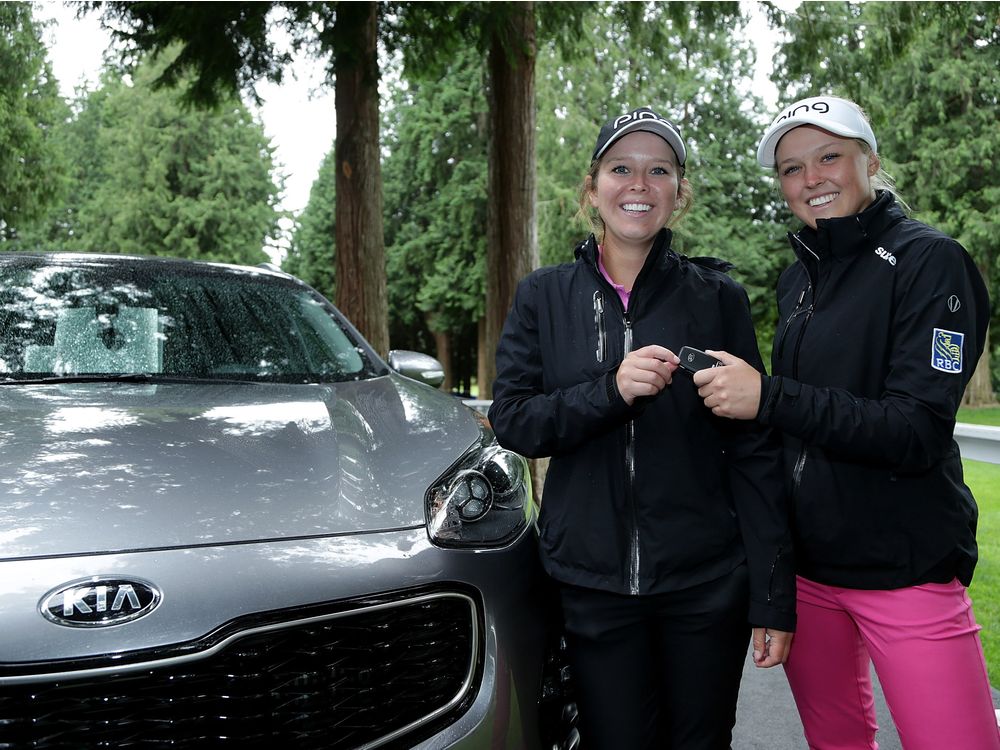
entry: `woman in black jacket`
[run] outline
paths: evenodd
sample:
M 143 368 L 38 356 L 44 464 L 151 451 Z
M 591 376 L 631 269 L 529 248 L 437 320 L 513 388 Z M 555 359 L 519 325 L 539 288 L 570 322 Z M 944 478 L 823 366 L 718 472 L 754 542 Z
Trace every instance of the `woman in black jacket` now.
M 744 290 L 726 275 L 727 264 L 711 259 L 690 260 L 671 251 L 668 224 L 689 206 L 691 191 L 684 174 L 687 152 L 678 128 L 651 110 L 643 107 L 612 120 L 601 129 L 581 194 L 581 208 L 591 215 L 597 233 L 576 248 L 576 262 L 538 270 L 521 281 L 499 343 L 490 420 L 501 444 L 530 457 L 550 456 L 540 520 L 541 550 L 545 569 L 559 587 L 584 741 L 588 750 L 729 748 L 741 673 L 753 624 L 754 660 L 761 667 L 782 662 L 794 627 L 793 559 L 776 441 L 770 430 L 714 417 L 702 404 L 688 374 L 677 371 L 681 346 L 727 348 L 762 368 Z
M 757 152 L 760 163 L 775 170 L 789 208 L 806 226 L 789 238 L 798 260 L 781 275 L 777 289 L 780 318 L 770 378 L 726 352 L 712 352 L 726 365 L 694 378 L 706 403 L 715 414 L 778 428 L 783 435 L 795 519 L 799 629 L 785 668 L 811 748 L 865 749 L 877 747 L 870 667 L 873 662 L 905 750 L 996 750 L 1000 744 L 978 631 L 966 591 L 976 563 L 976 503 L 963 481 L 961 459 L 953 435 L 956 411 L 986 341 L 989 301 L 979 270 L 958 242 L 903 213 L 880 166 L 875 134 L 855 103 L 823 95 L 797 102 L 782 112 L 765 133 Z

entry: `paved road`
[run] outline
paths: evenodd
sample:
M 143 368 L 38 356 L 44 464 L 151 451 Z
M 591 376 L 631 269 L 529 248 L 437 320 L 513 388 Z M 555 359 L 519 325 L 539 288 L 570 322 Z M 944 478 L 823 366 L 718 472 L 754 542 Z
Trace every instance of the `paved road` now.
M 806 746 L 800 721 L 785 677 L 780 667 L 766 670 L 756 669 L 748 658 L 745 666 L 733 743 L 733 750 L 805 750 Z M 880 750 L 901 750 L 902 746 L 886 705 L 881 689 L 876 681 L 876 708 L 879 730 L 877 734 Z M 1000 692 L 994 690 L 994 705 L 1000 708 Z

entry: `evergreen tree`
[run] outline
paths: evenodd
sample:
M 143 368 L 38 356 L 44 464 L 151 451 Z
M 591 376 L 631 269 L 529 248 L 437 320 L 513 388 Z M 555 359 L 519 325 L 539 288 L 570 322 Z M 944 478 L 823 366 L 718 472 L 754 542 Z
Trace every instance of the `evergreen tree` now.
M 214 112 L 194 110 L 184 105 L 175 89 L 154 90 L 151 83 L 160 73 L 165 61 L 140 63 L 130 83 L 111 70 L 104 73 L 98 90 L 84 95 L 76 105 L 78 116 L 57 128 L 74 166 L 69 200 L 54 207 L 42 221 L 23 233 L 16 246 L 37 249 L 63 249 L 175 256 L 252 264 L 268 260 L 262 248 L 277 239 L 277 187 L 271 178 L 272 152 L 260 123 L 233 97 Z
M 484 289 L 486 149 L 486 100 L 482 97 L 483 63 L 472 48 L 458 51 L 454 61 L 441 76 L 411 73 L 409 81 L 396 86 L 382 113 L 383 152 L 387 154 L 383 171 L 390 338 L 392 348 L 412 349 L 438 354 L 447 370 L 446 386 L 467 389 L 475 371 L 477 321 L 482 317 Z M 332 294 L 335 250 L 332 241 L 335 158 L 332 149 L 324 160 L 310 194 L 310 200 L 297 221 L 289 254 L 282 266 L 328 295 Z M 396 77 L 396 70 L 382 75 Z
M 288 257 L 282 262 L 282 269 L 301 278 L 331 300 L 335 299 L 335 252 L 334 248 L 335 226 L 335 203 L 336 165 L 335 150 L 331 149 L 321 163 L 316 179 L 311 187 L 309 199 L 306 206 L 295 222 Z
M 278 47 L 270 33 L 275 26 L 284 29 L 294 50 L 307 50 L 327 67 L 328 81 L 335 84 L 337 183 L 336 223 L 337 303 L 377 351 L 386 354 L 388 339 L 379 144 L 377 39 L 393 6 L 371 2 L 233 2 L 223 3 L 86 1 L 84 5 L 126 25 L 114 33 L 122 45 L 124 62 L 133 51 L 161 52 L 178 43 L 180 51 L 156 82 L 167 87 L 183 82 L 186 99 L 197 104 L 214 106 L 222 98 L 240 92 L 256 97 L 254 83 L 263 78 L 280 83 L 292 54 Z
M 518 281 L 538 264 L 536 208 L 536 136 L 535 63 L 539 38 L 570 38 L 587 5 L 582 3 L 466 2 L 462 3 L 401 3 L 401 32 L 408 69 L 436 73 L 451 62 L 455 49 L 472 43 L 485 56 L 488 106 L 488 154 L 487 187 L 485 309 L 480 333 L 478 378 L 480 398 L 490 397 L 495 366 L 493 355 Z
M 70 114 L 68 108 L 60 96 L 41 37 L 42 28 L 33 18 L 30 4 L 25 2 L 0 2 L 0 241 L 17 237 L 19 229 L 39 216 L 66 192 L 65 174 L 68 166 L 55 133 L 56 126 Z
M 473 48 L 458 50 L 443 76 L 410 76 L 407 87 L 398 89 L 386 117 L 394 122 L 385 169 L 386 226 L 392 338 L 394 346 L 429 350 L 427 334 L 434 338 L 434 349 L 446 368 L 446 388 L 461 382 L 465 391 L 473 374 L 477 323 L 484 315 L 487 205 L 487 103 L 481 95 L 485 73 L 482 60 Z

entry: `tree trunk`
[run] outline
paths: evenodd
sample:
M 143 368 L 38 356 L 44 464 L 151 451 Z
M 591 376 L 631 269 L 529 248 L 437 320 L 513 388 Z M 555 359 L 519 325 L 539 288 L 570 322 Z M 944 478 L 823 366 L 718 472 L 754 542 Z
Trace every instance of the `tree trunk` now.
M 485 317 L 479 319 L 477 326 L 477 371 L 476 375 L 478 399 L 488 399 L 492 397 L 491 388 L 486 390 L 484 384 L 491 382 L 495 374 L 495 347 L 489 350 L 486 344 L 486 320 Z
M 991 373 L 991 362 L 989 342 L 989 328 L 986 335 L 987 344 L 973 374 L 967 386 L 961 403 L 962 407 L 976 407 L 992 405 L 996 405 L 996 399 L 992 388 Z
M 455 385 L 459 393 L 467 394 L 471 397 L 473 393 L 472 384 L 474 380 L 478 363 L 476 353 L 476 346 L 478 325 L 471 324 L 464 327 L 460 334 L 453 338 L 453 361 L 456 373 L 455 380 Z
M 992 388 L 991 369 L 991 359 L 990 332 L 987 328 L 983 353 L 969 382 L 963 395 L 961 406 L 966 407 L 974 407 L 996 405 L 996 399 Z M 988 265 L 984 268 L 984 264 L 976 263 L 988 289 L 990 285 L 989 280 Z
M 336 172 L 335 243 L 336 251 L 336 305 L 358 329 L 380 355 L 386 356 L 389 346 L 385 254 L 382 220 L 382 184 L 380 166 L 378 73 L 376 40 L 377 4 L 372 2 L 338 3 L 334 33 L 335 42 Z
M 430 329 L 435 341 L 436 357 L 441 363 L 444 369 L 445 377 L 439 389 L 449 392 L 452 390 L 454 383 L 454 369 L 452 365 L 451 348 L 451 338 L 449 332 L 441 332 Z
M 535 207 L 535 116 L 534 71 L 536 48 L 534 10 L 532 2 L 510 3 L 511 9 L 508 23 L 494 29 L 488 56 L 490 80 L 490 122 L 487 232 L 485 342 L 480 351 L 480 367 L 479 398 L 491 399 L 495 368 L 494 352 L 518 281 L 538 265 Z

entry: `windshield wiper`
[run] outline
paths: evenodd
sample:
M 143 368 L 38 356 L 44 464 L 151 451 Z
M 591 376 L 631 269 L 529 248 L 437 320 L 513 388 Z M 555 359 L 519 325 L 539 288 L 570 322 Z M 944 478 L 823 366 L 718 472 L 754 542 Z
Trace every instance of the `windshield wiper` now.
M 144 373 L 97 373 L 91 374 L 57 375 L 28 378 L 6 378 L 0 379 L 0 385 L 100 383 L 157 384 L 182 383 L 221 383 L 250 382 L 245 380 L 212 378 L 176 375 Z

